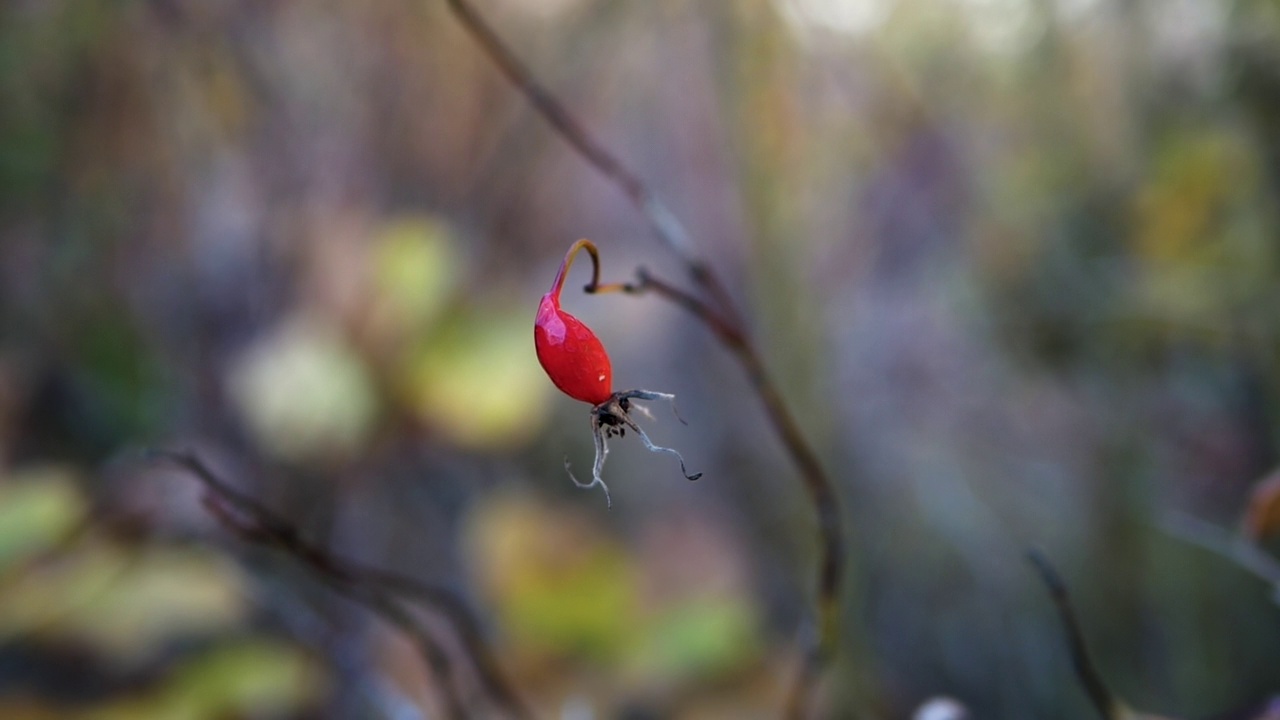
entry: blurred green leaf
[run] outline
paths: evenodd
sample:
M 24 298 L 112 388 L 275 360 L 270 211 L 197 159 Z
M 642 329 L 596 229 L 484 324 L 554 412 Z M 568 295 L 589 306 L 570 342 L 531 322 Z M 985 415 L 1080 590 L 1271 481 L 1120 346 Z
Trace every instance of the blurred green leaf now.
M 26 471 L 12 476 L 0 484 L 0 572 L 31 556 L 49 548 L 70 532 L 85 515 L 88 507 L 75 485 L 71 471 L 54 466 Z
M 651 579 L 637 559 L 585 515 L 566 509 L 550 507 L 519 497 L 498 498 L 477 509 L 468 524 L 468 545 L 473 563 L 502 620 L 504 629 L 521 650 L 556 656 L 576 656 L 594 661 L 620 663 L 644 678 L 704 678 L 730 672 L 759 657 L 758 618 L 750 600 L 733 595 L 697 596 L 678 594 L 645 604 Z
M 424 343 L 408 364 L 402 382 L 409 396 L 409 403 L 422 415 L 436 424 L 456 442 L 470 447 L 487 447 L 520 444 L 537 434 L 545 415 L 551 386 L 544 376 L 534 353 L 532 338 L 532 313 L 523 308 L 509 308 L 501 311 L 461 312 Z
M 707 598 L 690 600 L 659 611 L 647 624 L 642 647 L 636 656 L 636 665 L 669 676 L 711 676 L 740 667 L 757 656 L 759 651 L 756 635 L 756 618 L 753 608 L 745 600 L 736 598 Z
M 526 651 L 556 655 L 584 655 L 596 660 L 616 659 L 637 641 L 639 608 L 637 570 L 629 554 L 584 517 L 568 511 L 549 508 L 521 498 L 505 498 L 484 505 L 469 521 L 468 534 L 472 555 L 483 582 L 493 597 L 506 632 Z
M 272 640 L 254 639 L 223 643 L 181 664 L 162 686 L 140 697 L 133 697 L 83 714 L 84 720 L 215 720 L 231 717 L 271 717 L 298 710 L 319 700 L 324 687 L 324 677 L 319 667 L 299 649 Z
M 444 308 L 445 301 L 458 285 L 461 261 L 455 247 L 456 243 L 447 226 L 431 217 L 404 217 L 390 222 L 381 229 L 374 242 L 372 253 L 374 270 L 375 310 L 386 322 L 403 329 L 422 328 L 435 319 Z
M 638 609 L 635 602 L 636 580 L 627 556 L 617 549 L 603 546 L 592 551 L 573 566 L 562 571 L 530 575 L 527 583 L 517 588 L 504 604 L 504 616 L 510 632 L 523 643 L 561 653 L 580 653 L 595 659 L 615 658 L 634 640 L 635 620 Z
M 162 547 L 130 548 L 101 543 L 81 546 L 78 551 L 24 573 L 0 592 L 0 637 L 22 634 L 86 643 L 106 656 L 128 661 L 144 658 L 174 638 L 224 630 L 240 622 L 245 612 L 243 580 L 236 567 L 210 552 Z

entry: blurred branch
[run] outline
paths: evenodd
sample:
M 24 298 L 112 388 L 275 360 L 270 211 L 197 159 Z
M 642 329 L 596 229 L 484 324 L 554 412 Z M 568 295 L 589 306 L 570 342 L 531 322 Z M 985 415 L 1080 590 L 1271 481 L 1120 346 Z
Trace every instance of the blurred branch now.
M 574 149 L 595 168 L 616 184 L 647 217 L 659 238 L 687 263 L 698 264 L 688 235 L 681 224 L 656 195 L 630 170 L 601 144 L 573 117 L 553 94 L 535 78 L 525 65 L 519 61 L 484 18 L 465 0 L 448 0 L 450 7 L 469 33 L 513 85 L 517 86 L 535 108 Z
M 1106 685 L 1089 653 L 1080 625 L 1072 605 L 1064 582 L 1046 557 L 1037 550 L 1030 550 L 1027 555 L 1046 586 L 1055 605 L 1068 643 L 1069 652 L 1076 675 L 1094 706 L 1104 720 L 1119 720 L 1125 716 L 1124 707 Z
M 774 428 L 800 472 L 817 517 L 821 555 L 818 582 L 818 642 L 806 652 L 806 659 L 792 688 L 787 707 L 788 717 L 806 717 L 817 680 L 833 654 L 838 636 L 838 613 L 845 552 L 839 505 L 834 486 L 796 422 L 745 329 L 744 324 L 722 282 L 705 261 L 698 256 L 685 229 L 654 192 L 618 158 L 606 149 L 525 66 L 467 0 L 447 0 L 448 5 L 474 40 L 543 117 L 589 164 L 620 188 L 647 219 L 660 240 L 684 262 L 693 284 L 707 294 L 711 303 L 639 271 L 639 282 L 629 288 L 634 292 L 651 291 L 687 309 L 706 324 L 743 367 Z
M 219 522 L 246 541 L 282 551 L 305 565 L 334 590 L 367 607 L 410 637 L 437 678 L 449 717 L 462 718 L 470 715 L 454 684 L 452 663 L 436 636 L 406 608 L 402 601 L 408 598 L 439 614 L 450 623 L 474 666 L 481 683 L 494 702 L 513 718 L 531 718 L 532 714 L 503 675 L 474 618 L 464 602 L 448 589 L 350 560 L 306 541 L 295 526 L 279 514 L 230 486 L 220 478 L 193 452 L 156 450 L 151 453 L 153 457 L 173 463 L 195 476 L 209 493 L 204 504 Z
M 1187 514 L 1171 510 L 1160 521 L 1161 528 L 1170 535 L 1222 557 L 1267 583 L 1272 587 L 1277 602 L 1280 602 L 1280 562 L 1247 539 L 1220 527 Z
M 737 322 L 726 319 L 721 313 L 699 298 L 665 281 L 655 277 L 643 266 L 636 270 L 637 282 L 602 285 L 594 278 L 591 284 L 584 286 L 583 291 L 589 294 L 618 290 L 625 293 L 638 295 L 651 292 L 685 309 L 706 325 L 711 332 L 724 344 L 731 349 L 748 346 L 748 342 Z

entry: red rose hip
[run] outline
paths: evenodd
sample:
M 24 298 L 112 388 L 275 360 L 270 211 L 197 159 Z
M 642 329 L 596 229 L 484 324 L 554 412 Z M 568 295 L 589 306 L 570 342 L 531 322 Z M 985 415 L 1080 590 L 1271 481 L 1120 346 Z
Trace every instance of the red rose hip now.
M 560 296 L 565 277 L 578 250 L 585 248 L 596 258 L 596 247 L 587 240 L 579 240 L 570 248 L 557 274 L 550 291 L 541 298 L 534 327 L 535 350 L 540 363 L 554 384 L 563 392 L 573 398 L 594 405 L 603 403 L 611 397 L 612 375 L 610 360 L 600 340 L 586 325 L 560 307 Z
M 679 453 L 673 449 L 656 445 L 630 415 L 634 401 L 670 401 L 675 412 L 674 395 L 641 389 L 613 392 L 611 363 L 602 343 L 586 325 L 560 307 L 560 297 L 565 278 L 578 251 L 586 249 L 593 261 L 592 282 L 584 288 L 589 293 L 629 290 L 632 286 L 619 284 L 599 285 L 599 257 L 596 245 L 582 238 L 572 245 L 563 260 L 549 292 L 541 298 L 534 326 L 535 350 L 540 363 L 556 387 L 572 398 L 592 405 L 590 416 L 595 452 L 591 482 L 581 482 L 573 475 L 566 458 L 565 467 L 574 483 L 585 489 L 599 485 L 605 493 L 607 503 L 611 506 L 608 488 L 601 475 L 608 452 L 608 438 L 623 436 L 627 429 L 634 431 L 649 450 L 671 454 L 679 460 L 682 473 L 689 480 L 697 480 L 702 473 L 689 474 Z

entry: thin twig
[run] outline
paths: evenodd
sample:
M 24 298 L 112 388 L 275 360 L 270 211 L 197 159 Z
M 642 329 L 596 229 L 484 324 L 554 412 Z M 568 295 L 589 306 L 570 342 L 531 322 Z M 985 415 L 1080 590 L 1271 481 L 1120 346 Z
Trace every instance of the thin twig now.
M 1048 590 L 1057 610 L 1068 645 L 1069 652 L 1076 675 L 1092 703 L 1104 720 L 1115 720 L 1123 716 L 1123 706 L 1103 681 L 1089 652 L 1078 620 L 1070 600 L 1065 584 L 1053 566 L 1043 554 L 1033 549 L 1027 553 L 1028 559 L 1037 570 Z
M 745 329 L 745 325 L 722 281 L 694 249 L 689 234 L 661 200 L 625 163 L 608 151 L 524 65 L 468 0 L 446 0 L 465 29 L 502 72 L 564 140 L 605 177 L 619 187 L 647 219 L 657 235 L 685 264 L 692 283 L 710 297 L 710 303 L 640 271 L 640 282 L 629 288 L 634 292 L 652 291 L 688 310 L 701 320 L 737 359 L 747 373 L 749 383 L 763 404 L 768 418 L 799 471 L 818 520 L 820 559 L 817 588 L 818 620 L 817 643 L 807 651 L 806 658 L 789 694 L 787 717 L 806 717 L 817 680 L 837 648 L 839 600 L 844 570 L 845 551 L 840 509 L 835 489 L 808 440 L 804 436 Z
M 788 700 L 787 717 L 798 718 L 807 716 L 811 690 L 835 649 L 839 592 L 844 562 L 839 506 L 833 487 L 812 448 L 804 437 L 754 347 L 741 329 L 699 298 L 655 277 L 641 267 L 636 283 L 625 287 L 631 293 L 652 292 L 687 310 L 704 323 L 737 359 L 747 372 L 750 383 L 765 406 L 766 414 L 800 471 L 818 516 L 822 563 L 820 567 L 818 590 L 819 639 L 817 647 L 808 654 Z
M 395 626 L 412 640 L 439 680 L 448 716 L 452 718 L 465 718 L 471 716 L 452 682 L 452 665 L 447 653 L 427 628 L 417 621 L 409 611 L 389 593 L 376 587 L 347 582 L 337 576 L 321 574 L 322 578 L 337 592 L 365 606 Z
M 411 599 L 448 620 L 473 664 L 480 682 L 497 706 L 514 718 L 531 718 L 532 714 L 503 674 L 476 621 L 464 602 L 451 590 L 357 562 L 328 551 L 305 540 L 296 527 L 279 514 L 229 485 L 192 452 L 157 450 L 150 452 L 152 456 L 175 464 L 193 474 L 211 494 L 206 506 L 219 521 L 247 541 L 281 550 L 304 564 L 335 590 L 366 606 L 394 625 L 411 638 L 439 681 L 446 705 L 452 717 L 464 717 L 468 714 L 452 681 L 452 665 L 438 640 L 403 607 L 401 599 Z
M 665 205 L 638 177 L 591 135 L 549 90 L 542 85 L 506 45 L 483 17 L 466 0 L 448 0 L 449 6 L 470 34 L 513 85 L 517 86 L 535 108 L 578 153 L 600 172 L 620 187 L 636 206 L 644 212 L 657 236 L 687 263 L 698 264 L 687 232 Z

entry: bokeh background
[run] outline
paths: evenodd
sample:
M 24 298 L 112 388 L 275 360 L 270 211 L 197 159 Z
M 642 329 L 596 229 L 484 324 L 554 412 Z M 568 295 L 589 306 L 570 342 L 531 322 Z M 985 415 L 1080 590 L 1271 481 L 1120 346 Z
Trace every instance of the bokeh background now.
M 532 354 L 532 315 L 569 243 L 584 236 L 600 244 L 607 279 L 628 279 L 639 265 L 677 281 L 685 276 L 627 200 L 576 156 L 497 72 L 439 1 L 11 0 L 0 5 L 0 716 L 22 718 L 434 718 L 439 700 L 408 642 L 278 553 L 247 548 L 206 513 L 193 479 L 145 460 L 143 447 L 194 447 L 230 481 L 286 514 L 312 540 L 366 561 L 457 589 L 475 609 L 517 687 L 548 718 L 774 718 L 811 619 L 815 522 L 800 482 L 737 366 L 695 320 L 656 298 L 578 295 L 578 267 L 565 303 L 608 344 L 618 385 L 676 392 L 688 427 L 655 407 L 654 440 L 678 447 L 703 480 L 687 483 L 669 458 L 619 440 L 607 468 L 615 505 L 571 486 L 561 462 L 590 466 L 587 408 L 555 392 Z M 1276 464 L 1280 422 L 1280 4 L 1271 0 L 486 0 L 478 4 L 536 72 L 668 201 L 732 291 L 801 424 L 839 485 L 850 550 L 841 653 L 827 681 L 824 717 L 908 717 L 927 697 L 952 696 L 981 718 L 1089 717 L 1046 594 L 1022 554 L 1040 546 L 1064 574 L 1104 675 L 1135 706 L 1181 717 L 1209 717 L 1280 692 L 1280 612 L 1265 581 L 1170 530 L 1169 513 L 1185 513 L 1235 533 L 1254 484 Z

